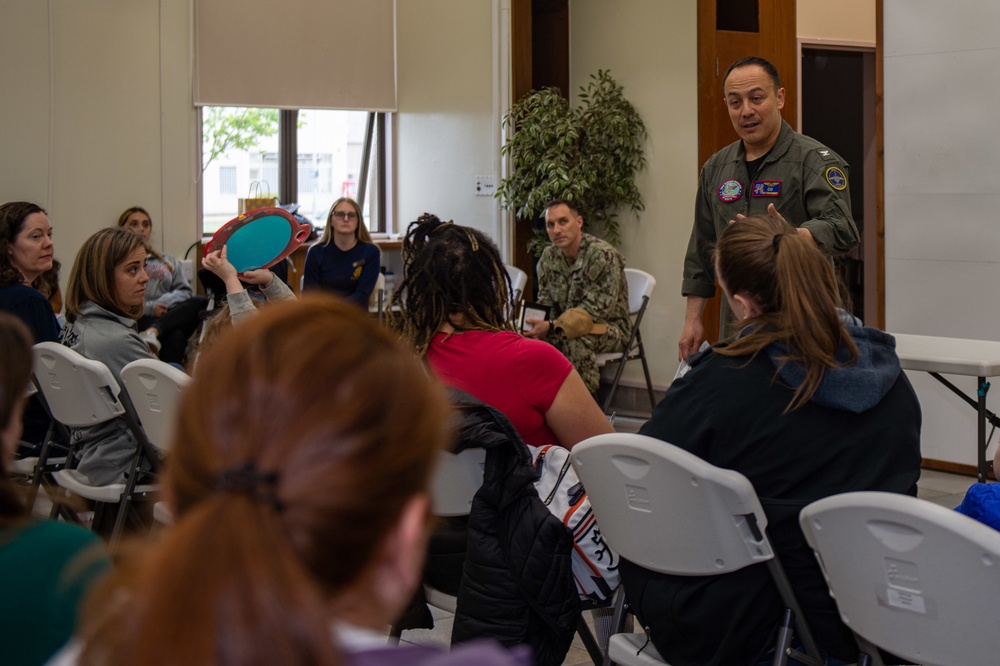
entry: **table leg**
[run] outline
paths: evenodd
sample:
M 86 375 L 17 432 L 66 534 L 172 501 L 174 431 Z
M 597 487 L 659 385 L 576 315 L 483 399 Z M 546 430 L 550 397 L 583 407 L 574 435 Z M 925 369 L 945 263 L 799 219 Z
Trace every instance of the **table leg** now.
M 983 377 L 978 377 L 977 394 L 977 400 L 973 400 L 940 374 L 935 372 L 929 372 L 929 374 L 971 406 L 977 410 L 977 480 L 984 484 L 987 480 L 987 472 L 986 451 L 987 445 L 986 426 L 988 422 L 995 427 L 1000 427 L 1000 417 L 986 409 L 986 398 L 991 384 Z
M 986 452 L 987 443 L 986 438 L 987 411 L 986 409 L 986 396 L 990 387 L 990 383 L 986 381 L 986 377 L 978 377 L 977 401 L 978 421 L 977 425 L 978 431 L 977 464 L 977 478 L 980 483 L 987 483 Z

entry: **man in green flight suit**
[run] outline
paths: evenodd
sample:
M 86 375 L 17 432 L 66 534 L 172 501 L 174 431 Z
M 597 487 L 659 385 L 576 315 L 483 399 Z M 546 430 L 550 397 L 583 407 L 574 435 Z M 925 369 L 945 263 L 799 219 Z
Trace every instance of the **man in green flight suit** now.
M 609 244 L 582 231 L 583 219 L 573 202 L 557 199 L 547 204 L 545 209 L 546 229 L 552 244 L 545 249 L 538 264 L 539 302 L 550 307 L 550 317 L 546 320 L 527 318 L 526 323 L 532 327 L 523 334 L 527 337 L 547 340 L 559 349 L 576 368 L 590 392 L 596 394 L 599 384 L 600 374 L 596 362 L 596 353 L 622 351 L 631 334 L 631 321 L 628 309 L 628 296 L 622 255 Z
M 699 182 L 694 223 L 684 264 L 682 293 L 687 299 L 686 320 L 679 344 L 679 358 L 684 359 L 697 350 L 705 337 L 702 315 L 708 298 L 715 295 L 715 272 L 712 263 L 712 247 L 727 227 L 747 216 L 767 214 L 787 221 L 797 228 L 799 234 L 812 238 L 827 256 L 846 253 L 859 243 L 858 232 L 852 217 L 848 181 L 849 166 L 841 157 L 818 141 L 794 131 L 780 116 L 786 96 L 776 67 L 764 58 L 749 55 L 734 62 L 723 76 L 724 100 L 734 127 L 740 138 L 711 157 L 703 167 Z M 722 302 L 720 316 L 720 339 L 734 333 L 733 316 L 727 302 Z

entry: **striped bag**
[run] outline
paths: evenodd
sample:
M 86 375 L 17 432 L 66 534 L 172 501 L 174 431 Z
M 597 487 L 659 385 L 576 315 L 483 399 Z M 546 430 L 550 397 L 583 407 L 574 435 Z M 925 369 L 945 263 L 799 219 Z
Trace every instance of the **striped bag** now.
M 528 446 L 533 455 L 533 461 L 538 477 L 534 484 L 539 496 L 551 513 L 561 520 L 573 535 L 574 543 L 572 569 L 576 586 L 581 598 L 599 602 L 610 598 L 619 584 L 618 556 L 604 541 L 594 516 L 587 494 L 570 463 L 570 452 L 563 447 L 551 445 L 537 448 Z

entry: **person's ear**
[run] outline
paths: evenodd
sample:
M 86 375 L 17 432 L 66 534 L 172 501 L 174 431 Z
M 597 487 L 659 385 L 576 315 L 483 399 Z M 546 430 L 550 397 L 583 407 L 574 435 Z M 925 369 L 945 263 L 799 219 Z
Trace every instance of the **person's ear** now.
M 429 531 L 428 526 L 429 498 L 425 493 L 419 493 L 408 500 L 391 532 L 384 542 L 374 585 L 379 596 L 385 607 L 400 613 L 409 601 L 413 592 L 421 581 Z
M 777 100 L 777 107 L 779 110 L 783 109 L 784 104 L 785 100 L 785 89 L 782 87 L 778 89 L 776 94 Z
M 745 293 L 741 292 L 731 296 L 734 303 L 734 311 L 740 319 L 745 319 L 757 316 L 761 314 L 761 308 Z

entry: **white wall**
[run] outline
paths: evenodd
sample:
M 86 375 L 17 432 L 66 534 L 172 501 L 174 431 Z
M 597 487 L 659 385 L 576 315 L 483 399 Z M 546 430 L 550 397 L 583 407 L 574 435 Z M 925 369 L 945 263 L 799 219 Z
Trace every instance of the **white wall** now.
M 623 245 L 628 266 L 651 272 L 658 282 L 641 329 L 655 385 L 667 386 L 677 368 L 677 341 L 683 325 L 685 302 L 680 293 L 682 265 L 690 234 L 699 167 L 697 136 L 697 10 L 695 1 L 665 2 L 658 0 L 622 0 L 612 3 L 601 0 L 570 0 L 571 88 L 576 94 L 599 69 L 609 69 L 642 117 L 649 135 L 646 147 L 647 169 L 638 177 L 646 208 L 637 222 L 630 214 L 621 215 Z M 643 382 L 641 368 L 631 363 L 625 374 L 630 383 Z
M 498 230 L 498 207 L 493 198 L 475 196 L 475 176 L 495 174 L 499 180 L 498 163 L 500 140 L 496 111 L 499 103 L 495 91 L 501 73 L 494 54 L 501 20 L 500 3 L 493 0 L 397 0 L 397 77 L 396 216 L 400 231 L 405 233 L 405 225 L 426 211 L 467 226 L 476 227 L 493 236 Z
M 960 338 L 1000 340 L 1000 312 L 996 307 L 996 288 L 1000 283 L 1000 226 L 993 215 L 1000 205 L 996 174 L 1000 163 L 1000 141 L 994 131 L 1000 92 L 997 64 L 1000 60 L 1000 37 L 995 28 L 1000 20 L 1000 4 L 983 0 L 956 0 L 947 4 L 931 0 L 884 0 L 885 216 L 886 324 L 889 331 Z M 975 418 L 971 409 L 923 373 L 911 373 L 924 413 L 922 448 L 924 457 L 970 464 L 975 463 Z M 952 378 L 970 394 L 974 395 L 975 379 Z
M 35 201 L 48 209 L 55 231 L 57 257 L 63 262 L 63 284 L 79 244 L 97 229 L 114 224 L 123 208 L 138 204 L 148 208 L 154 220 L 154 243 L 173 253 L 181 253 L 195 238 L 195 114 L 191 105 L 189 60 L 190 26 L 188 3 L 147 0 L 95 0 L 86 3 L 58 0 L 47 2 L 0 1 L 0 19 L 7 28 L 0 49 L 0 87 L 19 93 L 5 95 L 0 107 L 4 130 L 0 135 L 0 149 L 7 158 L 0 165 L 0 201 L 23 199 Z
M 850 42 L 869 44 L 874 44 L 876 40 L 876 13 L 875 0 L 840 0 L 836 3 L 825 0 L 798 0 L 796 7 L 797 29 L 797 38 L 813 41 L 831 40 L 839 43 Z

